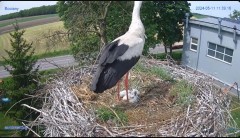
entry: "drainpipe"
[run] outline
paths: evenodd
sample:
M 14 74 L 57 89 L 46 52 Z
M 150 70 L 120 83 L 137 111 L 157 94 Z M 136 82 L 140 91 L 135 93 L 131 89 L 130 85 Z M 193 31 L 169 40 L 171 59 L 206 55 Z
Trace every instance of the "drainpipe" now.
M 189 13 L 187 13 L 185 14 L 186 18 L 186 29 L 188 29 L 188 28 L 189 18 L 188 20 L 189 16 Z
M 190 43 L 190 36 L 189 32 L 190 34 L 189 21 L 189 13 L 187 13 L 185 14 L 186 20 L 186 29 L 185 27 L 186 31 L 186 39 L 187 43 Z
M 221 30 L 221 20 L 222 22 L 221 18 L 218 18 L 218 36 L 221 40 L 222 39 Z
M 198 70 L 199 60 L 201 48 L 201 41 L 202 31 L 202 27 L 203 26 L 199 25 L 200 33 L 199 39 L 198 42 L 199 40 L 198 47 L 197 51 L 198 49 L 197 53 L 198 53 L 197 57 L 196 70 L 197 71 Z
M 236 25 L 234 25 L 233 30 L 233 39 L 234 43 L 237 43 L 236 34 L 236 28 L 237 30 Z

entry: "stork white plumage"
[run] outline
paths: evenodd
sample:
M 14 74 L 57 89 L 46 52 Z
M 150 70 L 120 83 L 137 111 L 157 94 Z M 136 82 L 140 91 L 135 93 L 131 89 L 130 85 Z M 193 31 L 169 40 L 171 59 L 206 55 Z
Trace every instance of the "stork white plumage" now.
M 142 3 L 142 1 L 134 1 L 134 6 L 132 14 L 132 20 L 128 31 L 123 35 L 117 38 L 107 45 L 101 54 L 101 56 L 99 60 L 99 64 L 96 72 L 93 78 L 91 86 L 91 90 L 95 92 L 96 93 L 101 93 L 108 89 L 112 88 L 114 86 L 118 83 L 117 92 L 118 90 L 118 99 L 120 99 L 119 94 L 119 82 L 126 73 L 125 84 L 126 93 L 128 93 L 128 77 L 129 71 L 138 61 L 142 53 L 145 41 L 145 30 L 142 22 L 140 18 L 140 10 Z M 127 96 L 127 100 L 128 98 L 128 94 L 126 94 Z

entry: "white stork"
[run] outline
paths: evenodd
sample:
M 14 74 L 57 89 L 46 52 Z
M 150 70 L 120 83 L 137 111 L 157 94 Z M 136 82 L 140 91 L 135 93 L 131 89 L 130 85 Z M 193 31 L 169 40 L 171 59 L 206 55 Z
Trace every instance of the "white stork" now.
M 145 41 L 145 30 L 142 22 L 140 18 L 140 10 L 142 3 L 142 1 L 134 1 L 134 6 L 132 14 L 132 20 L 128 31 L 123 35 L 117 38 L 107 45 L 101 54 L 101 56 L 99 60 L 99 64 L 96 72 L 93 78 L 91 86 L 91 90 L 95 92 L 96 93 L 101 93 L 108 89 L 112 88 L 114 86 L 118 83 L 117 92 L 118 90 L 118 100 L 120 99 L 119 94 L 119 83 L 122 77 L 126 74 L 125 81 L 125 87 L 127 95 L 127 101 L 128 99 L 128 77 L 129 71 L 138 61 L 142 53 Z

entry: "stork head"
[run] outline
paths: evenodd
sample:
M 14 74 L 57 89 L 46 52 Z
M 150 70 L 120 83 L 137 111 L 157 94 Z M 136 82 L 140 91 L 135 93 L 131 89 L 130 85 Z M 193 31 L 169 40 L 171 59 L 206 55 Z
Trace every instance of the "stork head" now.
M 134 6 L 133 13 L 135 10 L 136 13 L 134 14 L 139 14 L 141 6 L 142 6 L 142 1 L 134 1 Z
M 142 1 L 134 1 L 134 5 L 138 7 L 141 7 L 142 3 Z

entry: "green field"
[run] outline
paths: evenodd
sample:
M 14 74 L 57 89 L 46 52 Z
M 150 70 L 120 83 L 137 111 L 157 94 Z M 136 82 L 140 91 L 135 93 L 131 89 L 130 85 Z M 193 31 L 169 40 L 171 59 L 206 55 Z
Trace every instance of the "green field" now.
M 28 17 L 19 18 L 17 19 L 18 23 L 20 23 L 34 20 L 39 19 L 47 18 L 52 17 L 59 16 L 56 14 L 49 14 L 47 15 L 34 16 Z M 0 27 L 2 27 L 13 24 L 14 22 L 15 24 L 15 20 L 11 19 L 7 20 L 0 21 Z
M 52 36 L 55 30 L 56 31 L 65 31 L 62 21 L 51 23 L 40 25 L 24 29 L 27 31 L 24 34 L 24 38 L 26 39 L 28 43 L 33 42 L 33 46 L 35 49 L 35 54 L 37 55 L 46 53 L 51 52 L 57 51 L 68 50 L 69 48 L 69 43 L 67 40 L 67 38 L 62 36 L 58 37 L 52 37 L 48 38 L 45 36 Z M 5 58 L 7 55 L 7 54 L 4 50 L 4 49 L 9 50 L 11 49 L 11 45 L 10 40 L 11 37 L 9 33 L 5 33 L 7 34 L 0 35 L 0 55 L 4 56 Z M 0 58 L 0 61 L 3 60 L 1 56 Z

